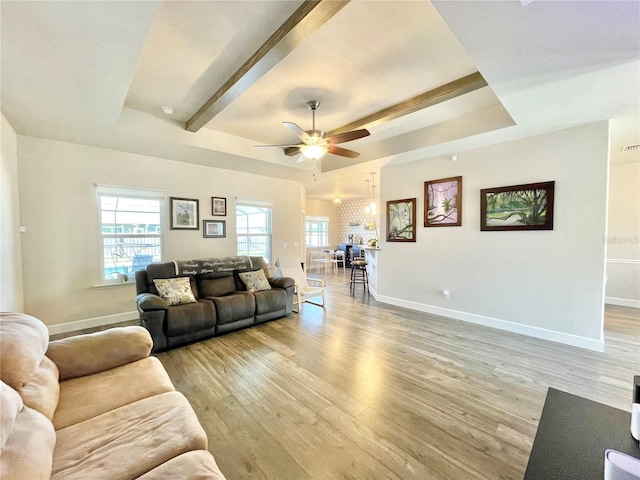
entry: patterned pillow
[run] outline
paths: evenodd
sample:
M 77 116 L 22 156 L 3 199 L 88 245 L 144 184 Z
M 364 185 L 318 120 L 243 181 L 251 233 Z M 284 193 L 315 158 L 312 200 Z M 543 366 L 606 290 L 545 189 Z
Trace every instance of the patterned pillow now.
M 256 291 L 267 290 L 272 289 L 264 273 L 263 269 L 258 270 L 250 272 L 242 272 L 238 274 L 241 279 L 245 285 L 248 291 L 252 292 Z
M 179 278 L 163 279 L 154 279 L 153 282 L 161 297 L 171 305 L 177 305 L 191 303 L 195 303 L 196 300 L 191 289 L 189 277 L 177 277 Z

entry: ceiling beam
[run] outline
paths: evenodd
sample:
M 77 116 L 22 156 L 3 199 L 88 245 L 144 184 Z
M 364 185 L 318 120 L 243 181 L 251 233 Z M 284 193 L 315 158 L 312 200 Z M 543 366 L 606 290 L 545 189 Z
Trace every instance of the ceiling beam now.
M 357 129 L 370 128 L 417 111 L 457 97 L 487 86 L 487 82 L 478 71 L 471 74 L 448 83 L 386 108 L 348 124 L 331 131 L 326 135 L 330 136 L 346 132 Z
M 253 84 L 302 43 L 305 39 L 316 31 L 344 7 L 348 4 L 350 0 L 306 0 L 244 64 L 235 74 L 231 76 L 221 88 L 186 122 L 185 127 L 187 131 L 196 132 L 249 88 Z
M 471 74 L 448 83 L 386 108 L 336 129 L 329 132 L 326 136 L 330 136 L 358 129 L 366 128 L 370 128 L 422 109 L 426 108 L 471 92 L 484 87 L 488 85 L 486 81 L 478 71 Z M 283 149 L 286 155 L 291 156 L 299 154 L 300 152 L 298 147 L 290 147 Z

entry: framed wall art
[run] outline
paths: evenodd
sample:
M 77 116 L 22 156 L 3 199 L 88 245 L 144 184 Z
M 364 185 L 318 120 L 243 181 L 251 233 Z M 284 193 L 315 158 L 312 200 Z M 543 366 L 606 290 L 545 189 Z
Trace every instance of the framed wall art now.
M 462 214 L 462 176 L 429 181 L 424 182 L 425 205 L 424 210 L 424 227 L 430 227 L 453 226 L 461 226 Z
M 227 211 L 226 202 L 226 198 L 222 197 L 212 197 L 212 215 L 217 216 L 226 216 Z
M 554 192 L 554 181 L 544 182 L 485 189 L 481 189 L 481 231 L 547 230 L 553 230 Z
M 412 199 L 405 199 L 401 200 L 387 201 L 387 221 L 386 225 L 387 229 L 387 242 L 416 242 L 416 198 Z
M 226 238 L 226 221 L 222 220 L 203 220 L 203 238 Z
M 170 229 L 186 229 L 199 230 L 199 199 L 191 199 L 170 197 Z

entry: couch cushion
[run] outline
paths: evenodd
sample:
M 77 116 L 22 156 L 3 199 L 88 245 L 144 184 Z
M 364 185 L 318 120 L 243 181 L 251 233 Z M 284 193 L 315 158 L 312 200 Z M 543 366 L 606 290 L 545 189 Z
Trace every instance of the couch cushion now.
M 52 459 L 56 438 L 52 423 L 42 414 L 26 406 L 18 413 L 12 429 L 1 452 L 2 457 L 0 463 L 0 479 L 27 479 L 32 480 L 49 479 L 52 469 Z M 2 408 L 6 408 L 3 403 Z
M 199 300 L 195 303 L 173 306 L 166 311 L 166 335 L 170 337 L 182 335 L 196 331 L 212 328 L 216 325 L 216 320 L 217 316 L 212 303 L 207 300 Z
M 159 360 L 154 357 L 148 357 L 141 360 L 99 373 L 67 380 L 60 383 L 60 396 L 57 409 L 53 418 L 53 423 L 56 430 L 61 429 L 150 396 L 172 391 L 174 387 L 166 371 Z
M 184 396 L 177 392 L 168 392 L 141 400 L 121 407 L 85 421 L 57 431 L 57 442 L 54 449 L 52 479 L 107 479 L 111 480 L 136 478 L 158 466 L 183 453 L 194 450 L 207 450 L 206 436 L 193 410 Z
M 253 317 L 255 313 L 255 299 L 252 293 L 244 291 L 245 292 L 238 292 L 222 297 L 209 297 L 208 299 L 212 301 L 215 306 L 217 320 L 218 324 L 224 324 L 247 318 Z
M 277 288 L 276 289 L 254 292 L 256 304 L 256 315 L 277 311 L 280 311 L 286 308 L 286 304 L 287 298 L 285 289 Z
M 218 278 L 201 278 L 198 282 L 198 288 L 199 294 L 203 297 L 214 297 L 227 295 L 233 293 L 236 288 L 235 282 L 232 274 Z
M 25 405 L 43 414 L 49 420 L 53 419 L 54 412 L 58 403 L 60 389 L 58 380 L 59 376 L 58 370 L 55 364 L 49 358 L 45 356 L 31 378 L 27 381 L 25 385 L 18 389 L 18 392 L 23 399 Z
M 22 410 L 24 405 L 21 397 L 16 391 L 3 382 L 0 381 L 0 450 L 2 449 L 12 429 L 18 414 Z
M 213 457 L 208 451 L 202 450 L 197 450 L 182 454 L 157 467 L 138 478 L 138 480 L 163 480 L 170 479 L 193 480 L 225 480 L 224 476 L 220 470 Z
M 153 344 L 150 334 L 145 328 L 138 326 L 130 326 L 126 327 L 116 327 L 90 334 L 74 336 L 50 342 L 46 355 L 58 366 L 60 380 L 87 375 L 106 370 L 145 358 L 149 355 Z
M 195 303 L 196 299 L 191 289 L 190 280 L 188 277 L 177 277 L 179 278 L 159 279 L 154 279 L 153 281 L 160 297 L 170 305 L 178 305 L 190 303 Z
M 266 290 L 270 290 L 271 287 L 265 275 L 264 271 L 262 269 L 250 272 L 241 272 L 238 274 L 245 286 L 247 291 L 253 292 Z
M 47 348 L 49 335 L 46 325 L 34 317 L 25 314 L 3 313 L 0 317 L 0 379 L 15 389 L 22 387 L 32 376 L 40 364 Z

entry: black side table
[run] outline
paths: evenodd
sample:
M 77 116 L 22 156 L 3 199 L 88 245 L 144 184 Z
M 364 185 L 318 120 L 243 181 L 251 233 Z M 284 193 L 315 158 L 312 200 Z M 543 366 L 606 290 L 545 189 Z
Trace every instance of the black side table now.
M 604 452 L 608 449 L 613 449 L 640 459 L 638 444 L 630 434 L 631 413 L 621 410 L 549 387 L 526 471 L 523 480 L 602 480 L 604 475 Z

